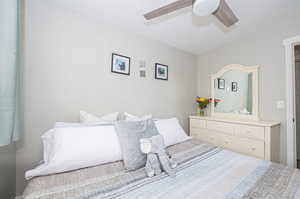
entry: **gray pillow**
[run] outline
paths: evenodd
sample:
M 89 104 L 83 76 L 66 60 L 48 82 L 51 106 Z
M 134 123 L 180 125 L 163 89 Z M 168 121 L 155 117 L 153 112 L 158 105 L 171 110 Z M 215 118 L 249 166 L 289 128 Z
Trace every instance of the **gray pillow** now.
M 137 121 L 117 121 L 115 124 L 115 128 L 118 135 L 123 157 L 125 169 L 130 171 L 138 169 L 145 166 L 146 162 L 146 154 L 142 153 L 140 146 L 140 139 L 145 138 L 149 138 L 159 134 L 154 122 L 150 119 L 151 120 Z

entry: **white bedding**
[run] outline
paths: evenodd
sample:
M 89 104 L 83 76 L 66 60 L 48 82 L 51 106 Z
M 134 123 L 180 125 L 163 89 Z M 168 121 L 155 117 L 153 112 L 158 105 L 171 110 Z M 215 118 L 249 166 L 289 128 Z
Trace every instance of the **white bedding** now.
M 164 174 L 151 178 L 147 178 L 144 170 L 142 169 L 132 172 L 125 172 L 122 168 L 122 162 L 118 162 L 103 166 L 80 170 L 68 173 L 36 178 L 32 179 L 24 193 L 24 199 L 63 199 L 72 198 L 110 199 L 114 198 L 123 199 L 199 199 L 203 198 L 208 199 L 236 199 L 240 198 L 247 199 L 289 199 L 300 198 L 300 174 L 299 170 L 286 167 L 283 165 L 273 163 L 214 147 L 194 140 L 190 140 L 171 147 L 169 147 L 169 151 L 179 163 L 179 165 L 176 170 L 176 177 L 172 178 Z

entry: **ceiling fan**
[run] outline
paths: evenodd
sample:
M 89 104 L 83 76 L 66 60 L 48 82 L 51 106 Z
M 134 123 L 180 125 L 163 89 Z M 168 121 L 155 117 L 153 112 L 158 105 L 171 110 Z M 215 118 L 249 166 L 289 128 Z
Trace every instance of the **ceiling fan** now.
M 226 26 L 229 27 L 238 22 L 239 21 L 231 9 L 225 1 L 226 0 L 177 0 L 177 1 L 152 11 L 144 15 L 144 16 L 146 20 L 150 20 L 175 11 L 186 7 L 193 6 L 193 12 L 198 16 L 207 16 L 211 14 L 212 14 L 217 17 L 218 20 Z

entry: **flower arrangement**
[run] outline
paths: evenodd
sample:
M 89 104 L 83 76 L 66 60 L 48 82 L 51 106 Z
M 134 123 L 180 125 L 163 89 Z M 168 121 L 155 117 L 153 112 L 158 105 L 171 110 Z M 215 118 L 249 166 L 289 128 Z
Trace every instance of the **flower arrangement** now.
M 214 103 L 215 108 L 217 105 L 221 100 L 217 99 L 214 99 L 214 101 L 211 97 L 210 99 L 210 103 Z
M 210 103 L 214 103 L 214 106 L 218 106 L 216 105 L 221 101 L 218 99 L 214 99 L 214 100 L 211 98 L 202 98 L 198 96 L 196 98 L 196 103 L 197 101 L 200 111 L 200 116 L 204 116 L 204 111 L 208 106 Z

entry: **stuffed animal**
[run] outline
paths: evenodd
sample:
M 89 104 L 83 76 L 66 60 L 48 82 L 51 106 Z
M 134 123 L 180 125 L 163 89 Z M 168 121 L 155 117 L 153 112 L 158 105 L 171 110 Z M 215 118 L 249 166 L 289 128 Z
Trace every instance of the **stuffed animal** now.
M 177 165 L 177 163 L 169 157 L 169 153 L 168 155 L 165 148 L 164 140 L 162 135 L 158 135 L 150 138 L 145 138 L 140 140 L 141 147 L 141 151 L 146 154 L 147 154 L 146 171 L 148 176 L 152 177 L 161 173 L 161 169 L 167 173 L 168 175 L 173 176 L 175 175 L 175 171 L 173 170 Z
M 153 177 L 153 176 L 161 174 L 162 172 L 159 160 L 157 154 L 156 154 L 150 150 L 152 150 L 152 143 L 150 138 L 145 138 L 140 140 L 141 150 L 143 153 L 147 154 L 147 159 L 145 168 L 147 173 L 148 177 Z
M 170 164 L 172 169 L 176 168 L 178 164 L 177 163 L 172 157 L 168 151 L 166 149 L 166 153 L 169 158 Z

